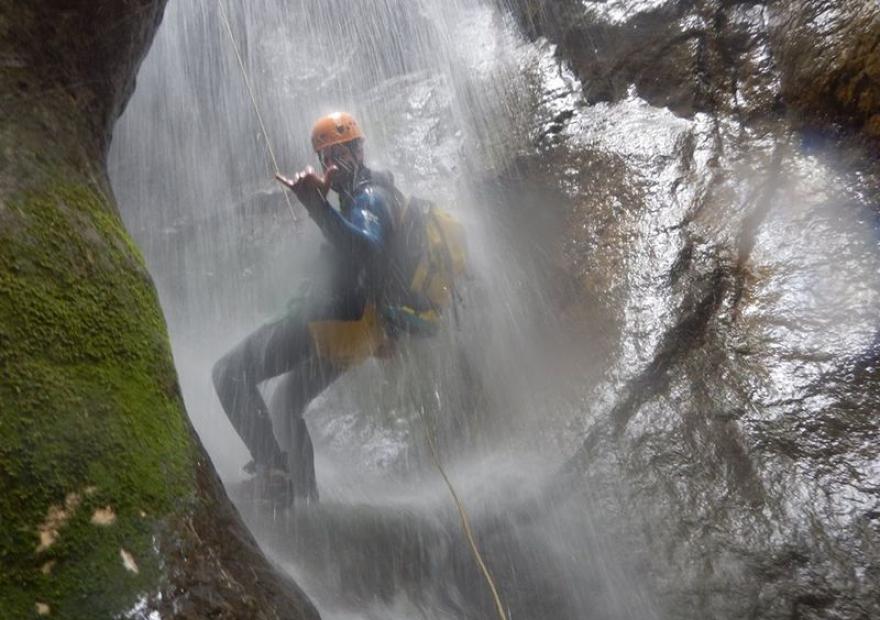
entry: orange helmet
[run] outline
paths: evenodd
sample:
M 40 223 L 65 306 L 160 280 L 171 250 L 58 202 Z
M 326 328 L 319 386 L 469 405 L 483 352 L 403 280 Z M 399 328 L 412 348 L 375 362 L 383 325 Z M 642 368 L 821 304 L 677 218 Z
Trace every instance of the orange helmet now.
M 357 122 L 350 114 L 343 112 L 337 112 L 318 119 L 312 128 L 311 141 L 315 152 L 319 152 L 325 148 L 334 145 L 348 142 L 357 139 L 364 139 L 364 135 Z

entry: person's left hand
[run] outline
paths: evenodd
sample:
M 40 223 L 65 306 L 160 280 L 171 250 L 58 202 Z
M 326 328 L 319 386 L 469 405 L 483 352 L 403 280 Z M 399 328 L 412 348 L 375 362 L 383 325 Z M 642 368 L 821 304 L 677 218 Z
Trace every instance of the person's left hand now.
M 276 179 L 294 192 L 299 200 L 309 212 L 320 208 L 324 203 L 331 186 L 332 179 L 338 170 L 334 165 L 326 170 L 323 179 L 310 167 L 299 173 L 292 179 L 287 178 L 280 174 L 275 175 Z

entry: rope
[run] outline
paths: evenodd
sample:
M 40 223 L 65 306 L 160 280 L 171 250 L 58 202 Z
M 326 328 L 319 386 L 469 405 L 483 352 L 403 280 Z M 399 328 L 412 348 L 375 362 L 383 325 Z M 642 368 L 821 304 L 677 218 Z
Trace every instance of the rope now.
M 222 0 L 217 0 L 217 2 L 222 20 L 229 37 L 249 95 L 260 126 L 276 176 L 281 174 L 277 161 L 273 147 L 262 116 L 245 66 L 225 8 Z M 294 208 L 289 196 L 289 192 L 285 190 L 283 193 L 294 223 L 298 223 L 299 219 L 296 215 Z
M 491 591 L 498 616 L 500 620 L 508 620 L 503 604 L 499 595 L 495 581 L 477 546 L 465 508 L 440 462 L 431 431 L 425 418 L 424 412 L 420 409 L 420 413 L 425 423 L 427 441 L 433 463 L 443 479 L 456 505 L 462 526 L 472 553 Z
M 491 591 L 498 615 L 500 620 L 508 620 L 504 607 L 499 595 L 495 581 L 482 556 L 477 546 L 466 511 L 460 499 L 440 462 L 435 445 L 429 429 L 426 434 L 433 463 L 443 479 L 456 505 L 462 526 L 473 555 Z M 276 174 L 281 174 L 274 151 L 249 78 L 224 6 L 222 0 L 217 0 L 220 13 L 230 40 L 264 137 L 269 155 Z M 284 195 L 295 223 L 298 221 L 287 191 Z

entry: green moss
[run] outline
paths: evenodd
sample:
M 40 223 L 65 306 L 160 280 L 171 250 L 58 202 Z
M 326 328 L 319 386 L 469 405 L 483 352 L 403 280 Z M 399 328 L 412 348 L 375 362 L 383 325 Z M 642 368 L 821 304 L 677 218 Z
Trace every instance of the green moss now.
M 102 192 L 85 181 L 19 194 L 0 206 L 0 373 L 0 563 L 0 619 L 34 616 L 36 601 L 49 604 L 54 618 L 110 617 L 134 606 L 142 592 L 155 591 L 162 573 L 154 537 L 162 526 L 194 502 L 193 447 L 182 405 L 162 315 L 142 260 Z M 68 493 L 80 494 L 81 503 L 61 528 L 56 544 L 38 554 L 38 529 L 51 505 L 62 505 Z M 96 507 L 112 506 L 118 517 L 110 527 L 94 526 L 89 520 Z M 120 555 L 123 547 L 138 561 L 138 575 L 124 569 Z M 49 576 L 39 570 L 49 560 L 56 562 Z

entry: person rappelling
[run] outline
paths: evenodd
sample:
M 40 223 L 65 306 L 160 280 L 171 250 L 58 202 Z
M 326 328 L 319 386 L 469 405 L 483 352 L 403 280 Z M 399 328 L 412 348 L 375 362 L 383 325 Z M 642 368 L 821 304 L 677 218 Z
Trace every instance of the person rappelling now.
M 329 285 L 311 287 L 283 316 L 258 328 L 218 361 L 212 370 L 213 381 L 222 407 L 254 459 L 244 469 L 255 476 L 268 497 L 286 503 L 295 497 L 310 502 L 318 500 L 312 443 L 302 415 L 311 401 L 345 372 L 372 357 L 393 356 L 397 340 L 404 334 L 427 336 L 436 333 L 443 309 L 455 302 L 455 280 L 465 269 L 465 249 L 461 225 L 444 211 L 418 198 L 404 199 L 390 174 L 371 170 L 364 163 L 364 133 L 350 113 L 336 113 L 318 119 L 310 137 L 322 169 L 320 175 L 309 166 L 291 179 L 276 173 L 276 178 L 294 193 L 325 237 L 324 257 L 331 265 Z M 260 383 L 285 374 L 272 400 L 280 404 L 280 416 L 289 430 L 288 450 L 282 450 L 277 441 L 270 412 L 258 389 Z M 338 195 L 339 209 L 334 208 L 327 199 L 331 191 Z

